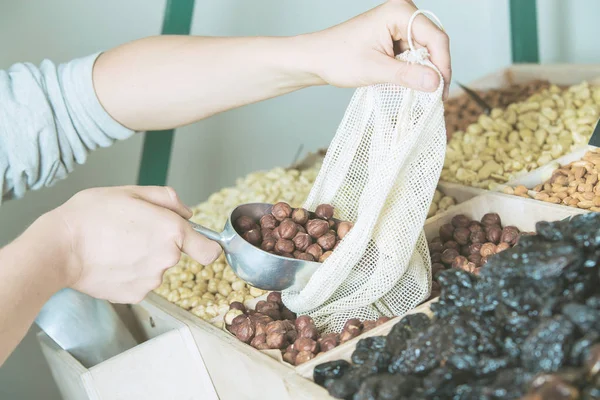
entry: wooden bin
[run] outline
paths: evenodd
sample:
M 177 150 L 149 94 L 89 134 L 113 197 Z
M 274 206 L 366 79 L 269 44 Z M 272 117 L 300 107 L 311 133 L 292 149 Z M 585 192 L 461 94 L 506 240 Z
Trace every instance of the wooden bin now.
M 38 335 L 38 340 L 56 382 L 62 395 L 65 400 L 154 399 L 158 400 L 171 399 L 187 399 L 210 400 L 219 398 L 212 383 L 202 357 L 189 328 L 183 323 L 151 304 L 131 306 L 138 330 L 137 334 L 146 340 L 129 350 L 90 368 L 86 368 L 42 331 Z
M 254 382 L 266 398 L 299 399 L 328 398 L 326 392 L 321 388 L 305 379 L 312 379 L 312 370 L 317 364 L 337 359 L 349 359 L 357 341 L 365 337 L 387 334 L 401 317 L 397 317 L 378 327 L 302 365 L 294 367 L 277 360 L 239 341 L 229 333 L 213 326 L 155 294 L 150 294 L 146 301 L 187 324 L 190 328 L 218 393 L 224 398 L 253 398 L 252 393 L 242 394 L 242 388 Z M 585 210 L 575 209 L 499 193 L 490 192 L 473 198 L 429 219 L 425 225 L 424 230 L 429 241 L 436 237 L 440 226 L 450 221 L 454 215 L 464 214 L 474 219 L 479 219 L 488 212 L 495 212 L 500 215 L 503 225 L 513 225 L 524 231 L 534 231 L 536 222 L 559 220 L 586 212 Z M 429 312 L 430 301 L 409 312 Z M 237 385 L 229 385 L 231 375 L 242 381 Z M 244 372 L 248 374 L 246 378 L 240 377 Z
M 535 80 L 546 80 L 554 84 L 561 85 L 573 85 L 586 81 L 596 85 L 600 85 L 600 65 L 587 65 L 565 64 L 546 65 L 534 64 L 520 64 L 510 66 L 504 69 L 491 73 L 468 84 L 469 88 L 477 90 L 485 90 L 502 88 L 515 84 L 524 83 Z M 512 181 L 520 181 L 529 177 L 536 171 L 545 171 L 558 161 L 570 155 L 568 154 L 558 159 L 553 161 L 548 164 L 550 167 L 543 166 L 520 177 L 512 179 Z M 444 182 L 440 182 L 441 187 L 448 185 L 452 187 L 462 187 L 470 189 L 483 190 L 455 183 Z M 456 97 L 464 93 L 463 89 L 458 88 L 450 93 L 450 97 Z

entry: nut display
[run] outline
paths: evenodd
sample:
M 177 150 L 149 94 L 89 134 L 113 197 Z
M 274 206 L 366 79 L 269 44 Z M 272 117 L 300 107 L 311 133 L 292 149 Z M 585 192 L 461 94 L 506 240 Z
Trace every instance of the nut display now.
M 445 102 L 445 113 L 446 129 L 448 137 L 452 137 L 452 134 L 457 131 L 465 131 L 469 125 L 477 122 L 478 117 L 482 114 L 482 108 L 472 99 L 466 93 L 449 99 Z M 549 87 L 551 84 L 547 81 L 536 80 L 523 83 L 510 85 L 509 87 L 498 89 L 492 89 L 484 91 L 476 91 L 481 98 L 492 108 L 504 108 L 512 103 L 524 101 L 532 95 Z
M 572 207 L 584 209 L 596 212 L 600 211 L 600 184 L 599 180 L 600 168 L 600 149 L 594 148 L 586 153 L 582 159 L 556 169 L 552 174 L 551 178 L 543 183 L 536 186 L 532 189 L 532 194 L 526 186 L 508 187 L 503 188 L 504 193 L 517 195 L 522 197 L 534 199 L 556 204 L 560 204 Z
M 375 321 L 361 321 L 357 319 L 351 319 L 347 321 L 343 329 L 339 334 L 335 333 L 320 334 L 312 318 L 306 315 L 298 317 L 283 305 L 280 292 L 270 292 L 266 299 L 258 302 L 253 310 L 249 309 L 238 303 L 232 303 L 230 310 L 224 316 L 225 325 L 228 331 L 234 335 L 241 341 L 259 350 L 281 350 L 284 361 L 293 365 L 299 365 L 308 361 L 320 354 L 329 351 L 341 344 L 358 336 L 362 333 L 374 328 L 388 321 L 389 317 L 382 317 Z
M 433 239 L 429 244 L 432 266 L 433 286 L 429 300 L 439 296 L 439 287 L 436 283 L 438 277 L 445 269 L 460 269 L 474 274 L 478 274 L 482 266 L 487 262 L 489 257 L 513 246 L 517 243 L 520 236 L 528 233 L 520 232 L 518 228 L 511 226 L 502 227 L 500 216 L 496 213 L 486 213 L 480 221 L 475 221 L 463 214 L 456 215 L 451 219 L 451 223 L 442 225 L 439 229 L 439 236 Z
M 463 131 L 455 132 L 448 144 L 444 165 L 441 175 L 441 181 L 454 182 L 486 189 L 493 189 L 499 184 L 504 184 L 511 179 L 548 163 L 572 150 L 587 144 L 600 114 L 600 87 L 590 86 L 587 82 L 562 89 L 554 85 L 535 94 L 524 101 L 511 104 L 505 108 L 494 108 L 490 115 L 480 115 L 476 123 L 471 124 Z
M 271 214 L 262 216 L 258 222 L 247 216 L 241 216 L 234 222 L 234 226 L 246 241 L 264 250 L 281 256 L 309 261 L 324 262 L 338 244 L 348 233 L 352 227 L 352 222 L 342 221 L 337 222 L 333 220 L 334 208 L 328 204 L 320 204 L 313 214 L 302 208 L 293 209 L 290 205 L 284 202 L 279 202 L 272 207 Z
M 169 301 L 218 326 L 223 324 L 223 316 L 229 308 L 230 304 L 247 302 L 266 293 L 250 286 L 236 276 L 222 254 L 214 263 L 205 266 L 196 262 L 183 253 L 179 263 L 165 272 L 162 284 L 154 291 Z M 306 199 L 320 169 L 320 164 L 316 164 L 305 170 L 277 168 L 267 171 L 252 173 L 237 181 L 234 187 L 225 188 L 213 194 L 204 202 L 193 208 L 193 221 L 214 230 L 221 231 L 234 208 L 245 203 L 271 203 L 284 202 L 297 209 Z M 278 223 L 273 215 L 265 216 L 259 221 L 254 222 L 264 235 Z M 273 235 L 273 240 L 263 240 L 261 246 L 265 251 L 274 251 L 276 240 Z M 249 224 L 240 228 L 252 230 L 253 226 Z
M 436 189 L 432 202 L 428 211 L 427 218 L 430 218 L 447 210 L 456 204 L 456 200 L 453 197 L 447 196 L 441 191 L 438 189 Z
M 386 336 L 376 336 L 359 340 L 349 361 L 337 360 L 317 365 L 313 372 L 314 382 L 323 385 L 334 398 L 359 400 L 391 399 L 600 399 L 600 266 L 597 262 L 600 246 L 600 213 L 589 213 L 573 217 L 570 221 L 537 223 L 537 235 L 521 237 L 519 245 L 492 257 L 477 276 L 457 268 L 444 271 L 439 279 L 441 294 L 439 301 L 431 305 L 432 318 L 423 313 L 408 315 L 395 324 Z

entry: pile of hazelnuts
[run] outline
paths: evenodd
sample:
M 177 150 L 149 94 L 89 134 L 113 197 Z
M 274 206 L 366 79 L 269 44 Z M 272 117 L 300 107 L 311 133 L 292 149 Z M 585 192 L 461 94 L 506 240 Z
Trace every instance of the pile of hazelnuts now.
M 314 358 L 319 354 L 330 350 L 389 320 L 386 316 L 374 321 L 365 321 L 364 323 L 357 319 L 351 319 L 347 321 L 341 333 L 320 334 L 311 316 L 297 316 L 283 305 L 280 292 L 270 292 L 266 300 L 262 300 L 257 303 L 254 310 L 248 309 L 241 303 L 235 302 L 230 305 L 230 310 L 225 317 L 226 328 L 240 340 L 259 350 L 275 349 L 281 351 L 284 361 L 293 365 L 300 365 Z
M 333 220 L 334 207 L 328 204 L 320 204 L 313 214 L 302 207 L 294 209 L 288 204 L 284 202 L 279 202 L 272 207 L 271 213 L 263 215 L 258 222 L 247 216 L 241 216 L 234 223 L 234 227 L 246 241 L 270 253 L 286 257 L 309 261 L 324 262 L 353 226 L 351 222 Z
M 440 287 L 437 281 L 437 277 L 441 271 L 450 268 L 458 268 L 477 275 L 483 265 L 487 263 L 489 257 L 512 247 L 518 243 L 519 238 L 523 235 L 533 234 L 528 232 L 522 232 L 515 226 L 502 227 L 500 216 L 496 213 L 486 213 L 480 221 L 476 221 L 462 214 L 454 216 L 449 224 L 442 225 L 439 230 L 439 237 L 434 238 L 429 244 L 429 248 L 431 256 L 433 278 L 431 298 L 439 296 Z

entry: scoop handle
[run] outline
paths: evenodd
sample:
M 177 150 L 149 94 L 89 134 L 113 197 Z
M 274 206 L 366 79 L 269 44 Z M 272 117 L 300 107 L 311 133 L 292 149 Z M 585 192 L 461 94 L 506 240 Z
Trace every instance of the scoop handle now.
M 224 242 L 223 238 L 221 234 L 214 231 L 191 221 L 188 221 L 194 230 L 204 236 L 211 240 L 215 241 L 222 245 L 225 244 L 222 242 Z

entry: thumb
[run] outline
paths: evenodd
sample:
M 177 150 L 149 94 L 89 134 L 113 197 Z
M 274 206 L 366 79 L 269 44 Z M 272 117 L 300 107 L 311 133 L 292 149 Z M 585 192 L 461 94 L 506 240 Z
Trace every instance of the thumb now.
M 439 75 L 431 68 L 427 66 L 418 64 L 410 64 L 382 54 L 378 67 L 374 71 L 375 75 L 374 79 L 379 83 L 392 83 L 420 91 L 431 92 L 435 91 L 438 87 L 440 83 Z
M 216 260 L 222 252 L 221 246 L 217 243 L 196 232 L 187 221 L 184 221 L 185 226 L 183 230 L 184 234 L 181 250 L 193 259 L 203 265 L 207 265 L 210 264 Z

